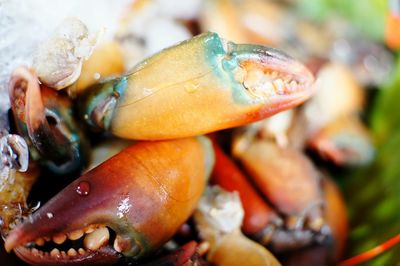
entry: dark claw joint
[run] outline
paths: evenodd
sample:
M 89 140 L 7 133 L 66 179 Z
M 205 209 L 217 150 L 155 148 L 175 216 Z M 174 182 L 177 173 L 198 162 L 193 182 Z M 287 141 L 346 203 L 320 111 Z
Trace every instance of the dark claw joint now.
M 142 142 L 129 147 L 73 182 L 36 212 L 25 222 L 12 231 L 5 241 L 6 251 L 14 250 L 19 257 L 28 263 L 46 265 L 65 265 L 110 264 L 116 262 L 123 256 L 128 257 L 135 261 L 147 255 L 166 243 L 189 217 L 194 209 L 203 191 L 213 164 L 213 150 L 208 139 L 202 137 L 170 141 Z
M 30 150 L 30 156 L 35 160 L 39 160 L 55 174 L 66 174 L 81 170 L 86 160 L 86 156 L 85 152 L 86 148 L 82 133 L 73 118 L 72 109 L 72 104 L 68 97 L 40 84 L 36 74 L 31 70 L 25 67 L 19 67 L 13 72 L 9 86 L 9 94 L 13 115 L 18 132 L 28 143 Z

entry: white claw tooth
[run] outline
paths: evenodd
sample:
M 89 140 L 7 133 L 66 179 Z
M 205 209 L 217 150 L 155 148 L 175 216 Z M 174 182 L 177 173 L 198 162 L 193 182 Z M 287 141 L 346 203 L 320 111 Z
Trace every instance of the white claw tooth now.
M 117 240 L 115 240 L 113 246 L 114 249 L 118 252 L 122 252 L 122 249 L 119 244 Z
M 67 252 L 67 255 L 70 256 L 76 256 L 78 254 L 76 250 L 74 248 L 70 248 Z
M 39 250 L 35 248 L 32 248 L 31 252 L 34 256 L 38 256 L 39 254 Z
M 61 251 L 61 256 L 63 257 L 67 257 L 67 255 L 65 251 Z
M 114 242 L 113 247 L 117 252 L 122 252 L 123 250 L 123 246 L 121 242 L 122 239 L 121 236 L 117 235 Z
M 109 232 L 107 228 L 106 227 L 102 227 L 97 229 L 91 233 L 87 235 L 84 239 L 83 244 L 86 249 L 95 250 L 96 250 L 108 243 L 109 237 Z
M 265 84 L 264 82 L 263 88 L 264 86 L 264 91 L 265 95 L 269 95 L 274 93 L 275 89 L 274 91 L 274 87 L 272 83 L 270 82 L 266 82 Z
M 118 252 L 123 252 L 127 250 L 130 250 L 134 256 L 135 256 L 141 252 L 141 250 L 140 246 L 135 243 L 137 242 L 132 242 L 126 239 L 125 239 L 119 235 L 116 235 L 115 242 L 114 240 L 113 248 Z
M 57 244 L 61 244 L 66 240 L 67 236 L 63 233 L 57 233 L 59 234 L 55 234 L 52 239 L 53 239 L 53 241 Z
M 72 240 L 76 240 L 82 237 L 84 233 L 83 230 L 80 229 L 67 233 L 69 239 Z
M 85 233 L 88 234 L 92 233 L 96 228 L 93 226 L 88 226 L 90 227 L 85 228 Z
M 53 248 L 50 253 L 51 256 L 54 257 L 59 257 L 60 256 L 60 252 L 57 248 Z
M 264 76 L 264 72 L 262 70 L 258 69 L 254 69 L 254 70 L 248 72 L 246 79 L 250 80 L 252 83 L 256 83 L 260 81 L 263 77 Z
M 289 88 L 292 90 L 296 90 L 298 85 L 296 81 L 294 80 L 292 80 L 289 85 Z
M 264 72 L 261 70 L 257 69 L 253 69 L 248 71 L 246 76 L 243 82 L 244 86 L 249 89 L 252 88 L 256 87 L 261 84 L 261 82 L 264 77 Z
M 280 94 L 278 93 L 283 93 L 285 89 L 285 87 L 284 83 L 282 79 L 276 79 L 273 83 L 273 84 L 275 88 L 277 93 Z
M 79 248 L 78 251 L 78 252 L 80 255 L 84 255 L 85 254 L 85 250 L 83 248 Z
M 210 242 L 206 241 L 204 241 L 200 243 L 198 247 L 197 252 L 200 256 L 204 256 L 204 254 L 206 254 L 210 249 Z

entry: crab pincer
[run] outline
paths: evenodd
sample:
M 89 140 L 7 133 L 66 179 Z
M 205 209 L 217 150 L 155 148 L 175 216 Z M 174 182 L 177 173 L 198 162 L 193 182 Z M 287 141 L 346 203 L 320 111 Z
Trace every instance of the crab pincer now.
M 215 166 L 211 178 L 211 182 L 220 186 L 229 191 L 237 191 L 242 201 L 244 212 L 244 218 L 242 226 L 243 232 L 265 246 L 267 246 L 276 252 L 282 252 L 307 246 L 315 242 L 315 236 L 310 230 L 302 228 L 291 228 L 282 215 L 282 211 L 279 207 L 290 205 L 285 199 L 278 199 L 278 205 L 272 205 L 270 200 L 277 200 L 271 194 L 259 193 L 252 183 L 260 184 L 256 182 L 251 182 L 251 179 L 258 179 L 251 176 L 251 174 L 244 171 L 215 144 L 214 146 L 215 154 Z M 264 192 L 264 187 L 258 187 L 259 191 Z M 284 194 L 284 188 L 276 192 Z M 295 182 L 293 186 L 298 185 Z M 267 170 L 273 170 L 272 168 Z
M 121 152 L 77 179 L 32 215 L 32 217 L 12 231 L 5 240 L 6 251 L 14 250 L 19 257 L 30 264 L 51 265 L 84 265 L 111 264 L 123 257 L 129 257 L 134 260 L 144 257 L 166 243 L 192 213 L 203 191 L 213 164 L 213 151 L 210 142 L 203 137 L 167 141 L 143 142 L 128 147 Z
M 270 202 L 280 210 L 280 212 L 287 216 L 288 227 L 294 229 L 307 228 L 316 232 L 321 232 L 325 225 L 325 221 L 323 215 L 323 210 L 324 203 L 320 186 L 320 178 L 319 173 L 310 160 L 298 150 L 288 147 L 282 148 L 271 142 L 263 140 L 254 140 L 247 148 L 240 151 L 236 150 L 235 157 L 239 159 L 249 176 Z
M 25 67 L 18 67 L 12 74 L 9 86 L 9 94 L 11 107 L 18 132 L 28 142 L 30 153 L 30 157 L 44 165 L 56 174 L 66 174 L 81 170 L 86 160 L 86 142 L 80 129 L 73 117 L 72 103 L 68 97 L 40 84 L 38 77 L 33 70 Z
M 315 78 L 304 65 L 278 50 L 259 45 L 237 44 L 221 39 L 217 34 L 208 32 L 164 50 L 141 62 L 127 75 L 109 80 L 94 86 L 81 96 L 81 111 L 83 119 L 94 129 L 108 131 L 117 136 L 131 139 L 154 140 L 178 138 L 198 135 L 246 124 L 272 115 L 278 112 L 294 107 L 309 98 L 313 92 L 312 85 Z

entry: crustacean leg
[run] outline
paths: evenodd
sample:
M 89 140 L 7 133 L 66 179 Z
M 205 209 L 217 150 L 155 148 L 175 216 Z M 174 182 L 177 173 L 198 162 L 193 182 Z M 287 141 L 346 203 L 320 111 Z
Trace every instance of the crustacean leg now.
M 223 40 L 217 34 L 208 32 L 200 35 L 170 48 L 166 49 L 137 65 L 130 74 L 95 85 L 81 99 L 80 105 L 83 119 L 93 128 L 99 130 L 109 130 L 118 137 L 149 140 L 177 138 L 203 134 L 252 122 L 272 115 L 283 110 L 291 108 L 303 102 L 312 95 L 313 76 L 304 65 L 278 50 L 257 45 L 237 44 Z
M 365 125 L 361 122 L 360 115 L 362 112 L 365 100 L 365 91 L 356 79 L 354 75 L 348 67 L 338 64 L 331 63 L 325 65 L 319 70 L 315 84 L 316 90 L 314 97 L 307 102 L 301 112 L 302 119 L 306 120 L 300 123 L 297 119 L 297 128 L 304 128 L 305 123 L 308 128 L 306 131 L 307 145 L 324 159 L 330 161 L 339 166 L 357 166 L 368 165 L 373 160 L 375 151 L 372 140 Z
M 375 153 L 371 138 L 367 129 L 357 116 L 344 116 L 338 118 L 319 130 L 309 139 L 308 144 L 310 148 L 318 153 L 322 158 L 332 162 L 336 165 L 341 166 L 360 166 L 367 165 L 373 160 Z
M 135 260 L 148 254 L 161 246 L 172 237 L 193 211 L 202 193 L 213 165 L 213 151 L 210 141 L 203 137 L 161 142 L 144 142 L 133 145 L 77 179 L 32 215 L 30 219 L 11 231 L 5 242 L 6 251 L 14 250 L 20 258 L 31 264 L 52 265 L 74 265 L 110 264 L 116 261 L 123 255 Z
M 274 229 L 283 225 L 283 221 L 271 206 L 268 205 L 265 201 L 256 191 L 248 180 L 243 172 L 236 165 L 221 149 L 217 144 L 214 144 L 215 156 L 215 166 L 211 178 L 212 183 L 220 186 L 227 191 L 238 191 L 239 193 L 245 214 L 242 226 L 243 232 L 251 236 L 269 227 L 272 234 Z
M 273 143 L 265 140 L 255 140 L 250 143 L 248 147 L 234 154 L 242 164 L 244 168 L 258 188 L 279 211 L 287 216 L 287 221 L 289 228 L 308 228 L 319 233 L 324 226 L 323 209 L 323 200 L 320 186 L 319 175 L 312 163 L 301 151 L 287 147 L 280 147 Z
M 269 203 L 268 198 L 262 197 L 253 186 L 250 181 L 250 176 L 245 174 L 217 145 L 214 145 L 215 153 L 216 157 L 214 170 L 212 175 L 211 182 L 220 186 L 229 191 L 237 191 L 241 199 L 245 214 L 242 226 L 243 232 L 255 239 L 259 242 L 271 248 L 275 251 L 280 252 L 306 246 L 314 242 L 314 234 L 309 230 L 305 230 L 302 228 L 287 228 L 283 217 L 281 217 L 279 207 L 275 210 L 273 206 Z M 284 189 L 280 193 L 285 194 Z M 285 204 L 285 201 L 280 204 Z
M 11 105 L 16 125 L 19 132 L 25 139 L 29 145 L 31 157 L 35 160 L 41 159 L 41 163 L 45 164 L 49 169 L 58 174 L 64 174 L 80 170 L 85 162 L 85 145 L 82 134 L 72 116 L 72 105 L 68 97 L 62 95 L 49 88 L 39 84 L 38 78 L 34 72 L 24 67 L 19 67 L 13 72 L 9 87 L 9 93 Z
M 331 234 L 327 240 L 322 243 L 312 245 L 302 249 L 285 253 L 282 257 L 282 263 L 287 266 L 310 265 L 337 265 L 346 250 L 346 244 L 348 235 L 349 223 L 348 225 L 347 209 L 339 188 L 337 186 L 334 181 L 324 174 L 322 180 L 322 188 L 324 193 L 325 206 L 324 210 L 326 222 L 330 226 Z

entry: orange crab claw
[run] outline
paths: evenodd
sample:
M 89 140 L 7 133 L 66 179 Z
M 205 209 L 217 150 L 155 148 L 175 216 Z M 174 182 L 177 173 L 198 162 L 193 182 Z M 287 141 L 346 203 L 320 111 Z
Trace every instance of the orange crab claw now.
M 273 143 L 265 140 L 255 140 L 246 148 L 236 153 L 235 155 L 243 165 L 244 169 L 248 172 L 250 177 L 260 190 L 280 212 L 287 216 L 287 222 L 290 229 L 310 229 L 319 233 L 325 224 L 322 210 L 323 204 L 323 200 L 319 182 L 319 175 L 309 159 L 299 151 L 291 148 L 286 148 L 280 147 Z
M 217 34 L 208 32 L 164 50 L 139 64 L 128 75 L 103 82 L 90 89 L 86 95 L 81 97 L 82 116 L 91 127 L 98 130 L 108 130 L 115 135 L 123 138 L 151 140 L 178 138 L 199 135 L 245 124 L 270 116 L 278 112 L 295 107 L 309 98 L 313 93 L 312 85 L 315 78 L 304 65 L 280 51 L 260 45 L 237 44 L 221 39 Z
M 375 153 L 374 147 L 370 136 L 366 126 L 362 124 L 358 117 L 352 116 L 348 116 L 346 117 L 340 117 L 322 128 L 312 136 L 308 142 L 309 147 L 318 153 L 322 158 L 332 162 L 336 165 L 341 166 L 359 166 L 368 165 L 373 160 Z
M 211 180 L 214 183 L 229 191 L 236 191 L 239 193 L 243 207 L 245 213 L 242 228 L 245 233 L 264 245 L 277 252 L 282 252 L 295 249 L 309 245 L 317 240 L 315 236 L 310 230 L 301 228 L 294 228 L 277 213 L 280 211 L 278 204 L 276 211 L 268 202 L 268 195 L 260 195 L 250 182 L 251 177 L 240 170 L 240 168 L 216 145 L 214 145 L 216 158 L 215 165 Z
M 160 142 L 142 142 L 129 147 L 73 182 L 36 212 L 27 220 L 11 232 L 4 242 L 7 251 L 14 250 L 19 257 L 31 264 L 64 265 L 98 263 L 111 263 L 119 259 L 122 255 L 138 259 L 155 250 L 169 240 L 190 215 L 202 193 L 213 163 L 213 154 L 210 142 L 203 137 Z

